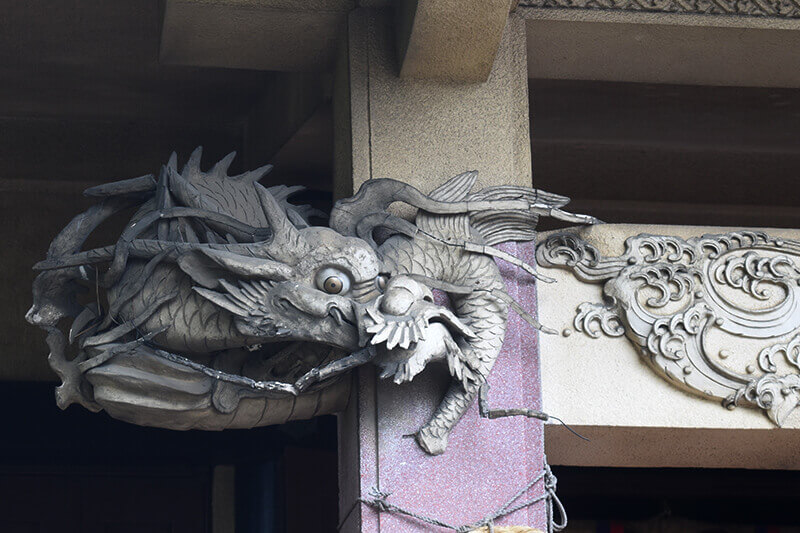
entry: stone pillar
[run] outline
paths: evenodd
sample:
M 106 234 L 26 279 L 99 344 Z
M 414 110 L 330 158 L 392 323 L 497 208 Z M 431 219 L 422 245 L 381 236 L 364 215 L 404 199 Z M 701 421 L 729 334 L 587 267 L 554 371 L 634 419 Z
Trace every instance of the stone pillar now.
M 349 197 L 367 179 L 387 177 L 405 181 L 426 192 L 465 170 L 479 170 L 477 189 L 492 184 L 531 185 L 531 168 L 524 22 L 512 16 L 505 27 L 491 73 L 485 83 L 464 83 L 401 79 L 397 74 L 391 17 L 382 11 L 361 9 L 350 14 L 346 52 L 340 58 L 335 96 L 337 149 L 336 194 Z M 498 509 L 540 471 L 544 459 L 541 422 L 516 417 L 489 421 L 479 417 L 476 403 L 451 434 L 447 451 L 439 457 L 427 456 L 410 436 L 427 420 L 442 397 L 449 378 L 430 367 L 410 384 L 400 386 L 378 379 L 370 366 L 359 369 L 348 411 L 340 418 L 340 518 L 345 532 L 432 532 L 432 526 L 386 512 L 379 513 L 357 501 L 373 488 L 392 493 L 388 501 L 405 509 L 455 525 L 474 523 Z M 490 378 L 492 407 L 538 407 L 540 403 L 536 332 L 512 314 L 504 348 Z M 535 311 L 534 287 L 529 276 L 505 269 L 508 291 L 530 311 Z M 544 504 L 540 503 L 501 519 L 497 524 L 544 526 Z M 511 245 L 507 250 L 532 263 L 533 249 Z M 539 484 L 521 498 L 520 502 L 543 493 Z

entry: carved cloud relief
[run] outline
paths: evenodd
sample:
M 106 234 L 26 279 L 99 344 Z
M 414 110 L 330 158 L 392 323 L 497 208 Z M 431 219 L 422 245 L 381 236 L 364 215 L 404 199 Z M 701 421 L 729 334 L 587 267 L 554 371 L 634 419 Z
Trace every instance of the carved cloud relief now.
M 568 269 L 582 282 L 603 284 L 604 302 L 585 302 L 576 309 L 573 328 L 590 336 L 627 337 L 654 371 L 668 381 L 695 395 L 718 400 L 731 409 L 740 404 L 761 409 L 779 427 L 800 402 L 800 242 L 772 237 L 762 232 L 743 231 L 723 234 L 712 234 L 686 239 L 669 236 L 641 234 L 626 239 L 624 254 L 606 258 L 593 246 L 573 233 L 563 232 L 548 236 L 537 248 L 537 261 L 541 266 Z

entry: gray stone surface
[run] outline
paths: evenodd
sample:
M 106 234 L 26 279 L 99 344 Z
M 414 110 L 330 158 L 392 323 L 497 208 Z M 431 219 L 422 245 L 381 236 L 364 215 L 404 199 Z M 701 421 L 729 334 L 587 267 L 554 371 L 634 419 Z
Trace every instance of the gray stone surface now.
M 395 13 L 396 38 L 401 77 L 462 82 L 484 82 L 490 74 L 509 13 L 511 1 L 507 0 L 405 0 L 396 2 Z
M 686 392 L 648 366 L 632 338 L 602 334 L 592 338 L 579 330 L 575 321 L 579 306 L 587 302 L 603 303 L 602 284 L 579 281 L 570 271 L 546 269 L 544 273 L 556 279 L 556 283 L 538 286 L 539 312 L 545 324 L 562 334 L 540 336 L 544 410 L 557 416 L 592 439 L 591 443 L 580 442 L 555 425 L 548 425 L 546 432 L 548 455 L 553 463 L 604 466 L 691 466 L 757 468 L 800 468 L 788 443 L 797 438 L 800 416 L 796 409 L 782 420 L 783 427 L 779 428 L 760 410 L 741 406 L 731 411 L 724 408 L 720 397 L 706 398 L 703 391 Z M 600 225 L 576 232 L 609 258 L 622 255 L 624 238 L 643 233 L 688 237 L 706 234 L 718 234 L 741 229 L 675 226 Z M 702 344 L 704 352 L 730 372 L 749 376 L 748 365 L 757 365 L 756 358 L 763 346 L 753 339 L 711 335 Z M 765 230 L 771 236 L 788 240 L 799 236 L 798 230 Z M 703 377 L 703 371 L 692 368 L 690 373 L 679 372 L 675 377 Z M 753 379 L 765 373 L 754 369 Z M 778 336 L 790 338 L 794 333 L 790 331 Z M 781 360 L 782 369 L 791 367 Z M 689 383 L 683 389 L 691 390 Z
M 795 52 L 800 44 L 800 20 L 753 17 L 688 15 L 665 13 L 639 13 L 592 10 L 519 8 L 518 13 L 527 19 L 529 76 L 537 78 L 595 80 L 683 84 L 761 87 L 800 87 L 800 59 Z
M 530 142 L 524 33 L 524 22 L 515 16 L 509 19 L 491 74 L 485 83 L 463 83 L 428 81 L 398 78 L 392 43 L 389 14 L 362 10 L 351 15 L 349 78 L 341 83 L 334 105 L 339 128 L 348 139 L 337 152 L 336 184 L 350 184 L 351 190 L 337 189 L 337 195 L 348 195 L 367 179 L 389 177 L 413 184 L 426 193 L 456 171 L 479 170 L 478 187 L 494 184 L 531 184 Z
M 337 134 L 335 194 L 344 198 L 369 179 L 391 177 L 429 192 L 452 172 L 479 170 L 478 185 L 531 185 L 530 141 L 523 23 L 517 17 L 509 20 L 489 80 L 483 84 L 427 81 L 399 78 L 388 14 L 362 9 L 351 16 L 347 50 L 343 50 L 338 62 L 334 104 Z M 441 458 L 422 457 L 398 436 L 404 433 L 406 425 L 431 413 L 446 391 L 446 380 L 430 372 L 400 389 L 376 381 L 375 373 L 367 368 L 359 370 L 348 409 L 340 418 L 340 517 L 348 516 L 343 531 L 374 531 L 383 526 L 392 531 L 427 531 L 426 525 L 378 513 L 356 504 L 356 499 L 367 495 L 372 486 L 398 491 L 398 501 L 418 510 L 434 509 L 438 517 L 471 520 L 480 513 L 490 513 L 490 502 L 507 497 L 514 489 L 493 481 L 497 472 L 513 471 L 523 478 L 540 468 L 541 441 L 529 421 L 505 419 L 507 431 L 515 427 L 514 436 L 501 442 L 480 438 L 484 431 L 495 436 L 495 425 L 505 422 L 479 420 L 474 410 L 458 428 L 475 441 L 452 440 L 450 450 Z M 535 408 L 535 389 L 505 389 L 507 405 Z M 472 458 L 492 456 L 492 465 Z M 519 456 L 529 459 L 524 468 L 519 468 Z M 524 520 L 522 510 L 512 520 Z M 403 456 L 401 464 L 389 458 Z M 427 496 L 432 488 L 438 496 Z

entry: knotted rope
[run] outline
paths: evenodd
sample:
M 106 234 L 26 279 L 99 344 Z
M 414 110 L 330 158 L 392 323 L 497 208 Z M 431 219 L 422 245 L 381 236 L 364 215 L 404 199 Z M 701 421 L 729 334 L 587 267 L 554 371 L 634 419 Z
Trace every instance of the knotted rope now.
M 533 505 L 542 501 L 546 502 L 547 533 L 559 532 L 566 528 L 568 522 L 565 510 L 556 493 L 557 480 L 545 458 L 544 467 L 538 475 L 524 486 L 501 507 L 493 513 L 475 523 L 466 525 L 453 525 L 438 519 L 409 510 L 389 502 L 390 492 L 382 491 L 374 487 L 370 489 L 369 496 L 358 498 L 338 527 L 337 531 L 341 529 L 357 505 L 364 504 L 378 511 L 402 515 L 430 525 L 450 530 L 459 533 L 467 533 L 484 528 L 488 529 L 488 533 L 495 533 L 495 521 L 501 518 Z M 545 488 L 543 495 L 521 502 L 517 501 L 541 480 Z M 559 514 L 561 520 L 556 522 L 554 510 Z

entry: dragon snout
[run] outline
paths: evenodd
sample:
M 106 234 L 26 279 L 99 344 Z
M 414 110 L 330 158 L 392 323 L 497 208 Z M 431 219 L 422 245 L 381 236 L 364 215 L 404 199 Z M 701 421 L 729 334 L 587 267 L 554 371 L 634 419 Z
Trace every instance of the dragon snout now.
M 25 318 L 28 323 L 39 326 L 50 325 L 59 319 L 60 316 L 57 310 L 47 305 L 42 306 L 35 304 L 26 312 Z

